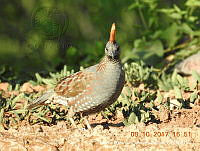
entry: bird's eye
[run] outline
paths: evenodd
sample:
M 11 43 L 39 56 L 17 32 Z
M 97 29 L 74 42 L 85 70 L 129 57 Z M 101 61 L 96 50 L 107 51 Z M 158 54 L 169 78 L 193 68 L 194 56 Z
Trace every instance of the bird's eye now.
M 107 46 L 106 48 L 105 48 L 107 52 L 108 50 Z

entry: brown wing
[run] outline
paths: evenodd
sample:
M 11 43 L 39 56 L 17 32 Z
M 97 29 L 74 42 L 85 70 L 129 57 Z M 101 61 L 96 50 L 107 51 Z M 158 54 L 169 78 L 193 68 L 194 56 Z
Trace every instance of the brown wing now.
M 79 95 L 79 96 L 85 92 L 90 92 L 85 90 L 91 89 L 90 88 L 90 85 L 91 81 L 95 79 L 95 74 L 92 72 L 85 72 L 79 71 L 81 72 L 78 72 L 69 76 L 68 76 L 60 81 L 57 85 L 54 90 L 58 95 L 63 96 L 67 98 L 71 98 L 75 97 Z

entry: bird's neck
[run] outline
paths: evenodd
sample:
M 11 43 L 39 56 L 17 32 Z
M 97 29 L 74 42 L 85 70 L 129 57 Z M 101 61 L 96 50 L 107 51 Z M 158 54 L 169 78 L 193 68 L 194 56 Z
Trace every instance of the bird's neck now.
M 106 67 L 108 67 L 108 64 L 110 67 L 110 65 L 114 67 L 114 66 L 118 65 L 122 64 L 121 63 L 120 59 L 111 58 L 107 56 L 104 56 L 100 62 L 97 67 L 97 71 L 105 71 Z

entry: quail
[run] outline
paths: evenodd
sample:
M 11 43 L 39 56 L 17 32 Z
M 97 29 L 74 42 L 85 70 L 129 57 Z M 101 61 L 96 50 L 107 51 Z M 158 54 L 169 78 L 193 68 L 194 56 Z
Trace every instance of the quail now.
M 120 48 L 116 41 L 115 42 L 116 30 L 115 23 L 113 23 L 111 28 L 110 37 L 105 47 L 105 55 L 98 64 L 84 69 L 84 70 L 78 72 L 65 77 L 60 81 L 57 84 L 54 89 L 51 89 L 47 91 L 40 97 L 35 100 L 29 105 L 29 109 L 39 105 L 52 102 L 55 103 L 70 107 L 69 118 L 73 125 L 76 126 L 72 117 L 73 117 L 74 113 L 79 113 L 85 117 L 91 114 L 97 113 L 101 111 L 115 102 L 119 96 L 123 88 L 125 81 L 125 75 L 120 59 Z M 87 128 L 91 128 L 89 123 L 86 119 Z

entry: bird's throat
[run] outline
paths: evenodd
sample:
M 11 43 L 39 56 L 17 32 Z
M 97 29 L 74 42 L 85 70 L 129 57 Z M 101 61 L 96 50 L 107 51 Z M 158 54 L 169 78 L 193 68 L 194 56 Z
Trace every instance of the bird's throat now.
M 114 56 L 114 57 L 106 55 L 102 60 L 104 59 L 108 62 L 114 62 L 112 63 L 120 62 L 120 57 L 118 56 Z
M 108 56 L 104 56 L 100 62 L 97 67 L 97 71 L 101 71 L 106 69 L 106 66 L 112 65 L 116 66 L 114 65 L 121 64 L 121 62 L 119 58 L 115 59 L 117 58 L 113 58 Z

